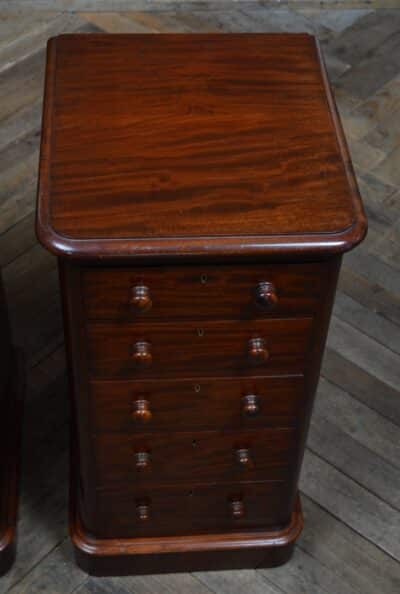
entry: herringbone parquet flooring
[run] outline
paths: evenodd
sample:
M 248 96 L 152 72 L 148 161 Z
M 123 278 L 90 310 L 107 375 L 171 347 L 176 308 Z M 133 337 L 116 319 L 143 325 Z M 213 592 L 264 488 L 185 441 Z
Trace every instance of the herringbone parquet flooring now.
M 0 14 L 0 263 L 3 268 L 15 338 L 26 350 L 28 365 L 28 391 L 24 429 L 24 445 L 18 557 L 14 568 L 0 582 L 0 593 L 158 594 L 170 593 L 199 594 L 254 594 L 393 594 L 400 591 L 400 237 L 400 10 L 359 9 L 349 10 L 271 8 L 268 3 L 248 2 L 140 4 L 140 12 L 95 12 L 97 1 L 43 2 L 2 0 Z M 369 236 L 360 248 L 345 257 L 301 479 L 306 525 L 292 561 L 282 569 L 105 579 L 89 578 L 74 565 L 67 533 L 68 420 L 64 358 L 56 261 L 37 244 L 34 232 L 35 195 L 46 39 L 63 32 L 99 32 L 224 31 L 307 31 L 319 35 L 369 218 Z M 90 12 L 73 12 L 86 6 Z

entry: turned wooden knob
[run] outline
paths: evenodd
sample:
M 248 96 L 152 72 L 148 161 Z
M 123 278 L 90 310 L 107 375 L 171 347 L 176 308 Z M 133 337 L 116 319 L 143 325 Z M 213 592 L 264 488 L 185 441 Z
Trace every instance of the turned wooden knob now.
M 138 313 L 141 313 L 150 310 L 152 306 L 152 301 L 150 291 L 148 287 L 142 284 L 134 286 L 131 290 L 130 298 L 129 302 L 132 309 Z
M 250 361 L 254 364 L 259 365 L 265 363 L 269 357 L 269 353 L 266 347 L 266 344 L 263 338 L 254 338 L 249 340 L 248 347 L 248 356 Z
M 235 454 L 236 452 L 236 459 L 239 464 L 244 467 L 248 468 L 252 466 L 253 466 L 253 461 L 251 455 L 250 449 L 248 448 L 237 448 Z
M 249 416 L 257 416 L 260 412 L 260 397 L 256 395 L 249 394 L 241 397 L 242 407 L 242 414 Z
M 150 408 L 150 404 L 148 400 L 144 398 L 140 398 L 133 402 L 133 407 L 132 416 L 134 420 L 143 423 L 147 423 L 152 417 L 152 413 Z
M 136 507 L 136 512 L 138 520 L 143 521 L 147 521 L 150 517 L 150 506 L 149 502 L 140 501 L 142 502 L 137 502 Z
M 255 301 L 258 306 L 263 309 L 268 310 L 272 309 L 276 306 L 278 302 L 278 298 L 275 286 L 270 282 L 261 282 L 256 286 L 255 297 Z
M 137 451 L 139 452 L 135 452 L 135 465 L 138 470 L 145 470 L 149 468 L 150 468 L 151 462 L 151 457 L 150 452 L 146 451 Z
M 231 514 L 234 519 L 240 519 L 244 517 L 245 513 L 245 509 L 243 500 L 238 498 L 234 498 L 230 500 L 230 508 Z
M 136 367 L 141 368 L 146 368 L 151 366 L 152 362 L 151 343 L 144 341 L 140 341 L 135 343 L 133 347 L 131 356 L 133 360 Z

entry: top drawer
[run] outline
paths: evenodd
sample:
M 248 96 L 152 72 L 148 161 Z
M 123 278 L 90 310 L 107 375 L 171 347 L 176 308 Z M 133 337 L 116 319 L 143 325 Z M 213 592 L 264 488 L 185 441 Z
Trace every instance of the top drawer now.
M 192 266 L 92 269 L 85 269 L 83 277 L 83 286 L 86 311 L 88 319 L 128 321 L 136 319 L 181 318 L 191 319 L 208 318 L 224 318 L 242 319 L 278 315 L 294 315 L 314 312 L 321 293 L 326 275 L 326 267 L 321 263 L 301 264 Z

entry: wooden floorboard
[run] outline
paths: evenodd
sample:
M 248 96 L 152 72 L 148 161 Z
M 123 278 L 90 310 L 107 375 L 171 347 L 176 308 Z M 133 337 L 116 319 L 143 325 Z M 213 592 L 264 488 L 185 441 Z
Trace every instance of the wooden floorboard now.
M 0 263 L 3 269 L 15 341 L 25 348 L 28 364 L 27 376 L 28 392 L 24 425 L 23 472 L 17 562 L 9 573 L 0 580 L 0 593 L 103 594 L 234 594 L 246 591 L 250 594 L 393 594 L 400 591 L 400 271 L 400 10 L 384 10 L 395 2 L 327 1 L 325 10 L 310 2 L 196 2 L 192 3 L 132 1 L 113 2 L 116 12 L 110 12 L 110 2 L 99 0 L 4 0 L 0 5 Z M 319 36 L 370 222 L 369 238 L 355 251 L 345 256 L 301 478 L 306 524 L 291 563 L 277 569 L 100 579 L 87 576 L 74 564 L 67 528 L 68 420 L 67 389 L 56 261 L 37 244 L 34 232 L 35 197 L 46 41 L 50 36 L 69 31 L 89 32 L 248 31 L 308 31 Z
M 300 487 L 303 492 L 365 538 L 374 543 L 385 552 L 398 561 L 400 560 L 400 542 L 398 537 L 400 529 L 400 517 L 398 511 L 375 495 L 364 486 L 325 460 L 318 454 L 308 449 L 304 459 Z
M 328 511 L 303 494 L 303 509 L 306 526 L 299 540 L 290 568 L 288 577 L 284 566 L 270 570 L 265 570 L 264 576 L 277 585 L 286 583 L 286 592 L 306 594 L 324 592 L 329 582 L 328 592 L 341 594 L 343 587 L 360 594 L 372 594 L 397 592 L 400 586 L 400 575 L 397 562 L 387 555 L 374 544 L 364 538 Z M 307 575 L 303 576 L 303 552 L 307 554 Z M 302 583 L 305 587 L 298 587 Z

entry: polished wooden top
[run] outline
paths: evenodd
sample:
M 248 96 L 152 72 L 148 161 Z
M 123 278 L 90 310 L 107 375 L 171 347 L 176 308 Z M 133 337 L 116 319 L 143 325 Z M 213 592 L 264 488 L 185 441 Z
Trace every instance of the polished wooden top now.
M 55 253 L 81 257 L 156 257 L 162 255 L 293 255 L 306 252 L 345 251 L 361 240 L 365 233 L 366 224 L 347 151 L 315 39 L 307 34 L 212 34 L 102 35 L 62 35 L 49 41 L 40 172 L 37 231 L 42 242 Z

